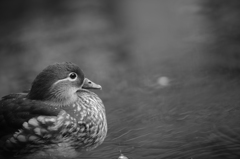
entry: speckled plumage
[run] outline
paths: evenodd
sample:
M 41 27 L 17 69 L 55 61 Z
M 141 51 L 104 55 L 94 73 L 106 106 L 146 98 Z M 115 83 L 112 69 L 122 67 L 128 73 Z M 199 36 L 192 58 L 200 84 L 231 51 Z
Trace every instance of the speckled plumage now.
M 3 97 L 0 103 L 0 148 L 5 151 L 17 154 L 31 153 L 41 150 L 55 149 L 59 147 L 63 149 L 72 149 L 77 151 L 86 150 L 91 150 L 95 148 L 103 142 L 107 133 L 107 125 L 104 106 L 100 98 L 94 93 L 82 87 L 96 88 L 100 88 L 99 86 L 85 78 L 81 70 L 75 65 L 71 63 L 62 63 L 56 65 L 61 66 L 57 71 L 54 71 L 55 66 L 48 67 L 36 78 L 30 91 L 26 93 L 11 94 Z M 64 71 L 66 75 L 70 72 L 77 72 L 78 78 L 73 80 L 68 77 L 63 75 Z M 46 90 L 46 94 L 39 97 L 33 93 L 44 93 Z M 37 87 L 44 85 L 44 79 L 47 86 L 43 88 L 39 89 Z M 51 91 L 55 91 L 59 91 L 59 95 L 53 95 Z M 48 82 L 48 78 L 54 76 L 54 80 L 50 78 L 50 85 Z M 49 72 L 53 72 L 49 75 L 45 75 Z M 40 83 L 35 83 L 39 80 L 40 78 Z M 40 75 L 44 73 L 44 77 Z M 76 96 L 76 98 L 72 98 L 72 96 Z M 76 89 L 76 92 L 72 91 Z

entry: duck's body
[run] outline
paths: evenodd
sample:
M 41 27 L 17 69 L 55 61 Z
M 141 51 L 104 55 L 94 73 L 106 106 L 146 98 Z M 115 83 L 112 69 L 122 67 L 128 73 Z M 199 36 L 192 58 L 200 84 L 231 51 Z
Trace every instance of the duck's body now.
M 0 103 L 0 146 L 2 150 L 16 154 L 21 154 L 56 149 L 79 151 L 84 150 L 91 150 L 101 144 L 105 138 L 107 133 L 107 125 L 104 106 L 100 98 L 94 93 L 84 88 L 100 88 L 100 86 L 81 76 L 81 73 L 77 73 L 78 76 L 73 78 L 65 77 L 57 78 L 51 82 L 47 88 L 37 88 L 44 84 L 43 76 L 41 74 L 36 78 L 31 90 L 27 93 L 13 94 L 3 97 Z M 64 63 L 59 66 L 65 65 L 76 68 L 76 66 L 70 63 Z M 47 95 L 42 95 L 45 91 Z M 38 83 L 40 79 L 42 83 Z M 69 72 L 72 72 L 71 67 Z

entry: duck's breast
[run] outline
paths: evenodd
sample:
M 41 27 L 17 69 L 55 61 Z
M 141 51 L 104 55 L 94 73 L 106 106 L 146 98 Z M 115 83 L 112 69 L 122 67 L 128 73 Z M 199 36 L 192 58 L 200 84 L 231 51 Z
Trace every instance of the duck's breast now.
M 102 101 L 95 93 L 91 92 L 82 92 L 78 93 L 78 98 L 77 102 L 73 104 L 71 110 L 70 109 L 66 109 L 67 113 L 76 120 L 77 127 L 76 130 L 76 135 L 78 144 L 81 143 L 78 147 L 85 148 L 83 149 L 89 150 L 93 149 L 99 145 L 103 142 L 106 136 L 107 132 L 107 124 L 105 112 L 105 109 Z

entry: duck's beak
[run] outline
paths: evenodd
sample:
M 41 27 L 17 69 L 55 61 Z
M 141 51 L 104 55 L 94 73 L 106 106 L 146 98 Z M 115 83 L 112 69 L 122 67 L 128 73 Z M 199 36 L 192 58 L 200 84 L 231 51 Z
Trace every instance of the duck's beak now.
M 101 90 L 102 89 L 101 85 L 99 85 L 93 82 L 87 78 L 85 78 L 83 84 L 82 88 L 87 89 L 100 89 Z

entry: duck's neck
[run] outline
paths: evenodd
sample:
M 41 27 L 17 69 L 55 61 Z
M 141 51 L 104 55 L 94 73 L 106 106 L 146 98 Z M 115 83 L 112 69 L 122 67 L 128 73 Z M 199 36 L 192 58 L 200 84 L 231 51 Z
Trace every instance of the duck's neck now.
M 55 106 L 65 106 L 70 105 L 76 102 L 78 97 L 77 96 L 76 92 L 75 94 L 74 94 L 70 96 L 62 96 L 52 97 L 47 100 L 44 100 L 44 102 L 50 105 Z
M 31 91 L 28 95 L 29 98 L 33 100 L 38 100 L 48 104 L 48 105 L 53 106 L 64 106 L 69 105 L 77 101 L 78 96 L 76 90 L 75 92 L 71 91 L 54 91 L 56 92 L 52 92 L 47 95 L 49 96 L 44 96 L 44 98 L 31 98 L 35 96 L 31 96 Z

